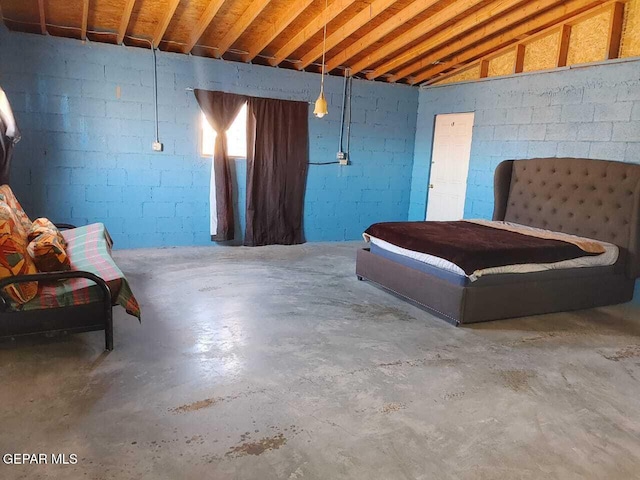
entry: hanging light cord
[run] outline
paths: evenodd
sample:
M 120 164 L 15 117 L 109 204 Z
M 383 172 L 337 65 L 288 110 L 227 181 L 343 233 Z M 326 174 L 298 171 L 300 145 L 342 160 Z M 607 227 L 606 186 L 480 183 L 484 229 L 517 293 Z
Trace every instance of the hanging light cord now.
M 321 93 L 324 93 L 324 87 L 325 67 L 326 45 L 327 20 L 325 16 L 325 21 L 323 29 L 323 46 L 322 65 L 321 88 Z M 328 0 L 325 0 L 325 15 L 328 7 Z

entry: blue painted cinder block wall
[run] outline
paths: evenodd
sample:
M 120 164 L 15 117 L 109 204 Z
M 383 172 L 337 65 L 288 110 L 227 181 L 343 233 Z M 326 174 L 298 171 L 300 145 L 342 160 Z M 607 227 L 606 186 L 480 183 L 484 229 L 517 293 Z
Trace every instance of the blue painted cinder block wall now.
M 425 219 L 428 180 L 431 162 L 431 151 L 435 115 L 445 113 L 475 112 L 475 118 L 464 217 L 469 218 L 491 218 L 493 210 L 493 171 L 502 160 L 541 157 L 579 157 L 640 163 L 640 60 L 624 62 L 501 78 L 429 88 L 420 90 L 409 217 L 410 221 Z M 636 302 L 640 301 L 640 282 L 635 295 Z
M 153 72 L 151 51 L 11 32 L 0 26 L 0 83 L 13 105 L 24 139 L 17 145 L 12 171 L 12 185 L 30 217 L 46 216 L 61 222 L 79 223 L 105 222 L 118 248 L 209 244 L 209 196 L 210 160 L 198 154 L 199 109 L 190 87 L 293 100 L 314 101 L 319 91 L 320 75 L 158 52 L 159 134 L 166 151 L 157 154 L 151 150 L 154 134 L 152 91 Z M 409 203 L 418 97 L 416 88 L 355 80 L 353 87 L 351 143 L 351 166 L 309 166 L 305 204 L 304 227 L 307 241 L 332 241 L 358 239 L 368 224 L 388 220 L 406 220 Z M 321 120 L 314 118 L 310 107 L 310 162 L 334 161 L 338 146 L 343 80 L 330 76 L 325 82 L 330 115 Z M 244 223 L 245 161 L 237 159 L 234 164 L 239 231 Z
M 424 219 L 425 215 L 435 115 L 447 113 L 475 112 L 475 117 L 465 209 L 465 218 L 491 218 L 493 207 L 493 171 L 502 160 L 541 157 L 580 157 L 640 163 L 640 60 L 491 79 L 483 81 L 427 88 L 420 91 L 414 157 L 409 219 Z

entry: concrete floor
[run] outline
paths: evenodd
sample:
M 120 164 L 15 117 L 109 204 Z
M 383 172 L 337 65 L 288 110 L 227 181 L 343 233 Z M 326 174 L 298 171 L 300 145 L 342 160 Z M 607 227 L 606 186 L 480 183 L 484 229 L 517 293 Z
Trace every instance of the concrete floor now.
M 129 278 L 143 309 L 142 325 L 117 308 L 114 352 L 104 353 L 102 332 L 0 344 L 0 452 L 76 453 L 77 465 L 0 466 L 0 478 L 263 479 L 627 479 L 640 478 L 640 311 L 628 306 L 503 321 L 458 329 L 354 276 L 356 243 L 254 248 L 193 248 L 115 252 L 116 259 Z

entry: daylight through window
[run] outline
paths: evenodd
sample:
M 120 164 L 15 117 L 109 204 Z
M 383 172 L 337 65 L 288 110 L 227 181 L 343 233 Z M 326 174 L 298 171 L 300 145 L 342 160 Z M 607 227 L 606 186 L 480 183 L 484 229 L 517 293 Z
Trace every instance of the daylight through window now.
M 231 126 L 227 131 L 227 153 L 229 157 L 235 157 L 246 158 L 246 130 L 247 106 L 245 102 Z M 201 116 L 202 133 L 201 138 L 201 156 L 213 156 L 216 133 L 214 129 L 210 126 L 203 112 Z

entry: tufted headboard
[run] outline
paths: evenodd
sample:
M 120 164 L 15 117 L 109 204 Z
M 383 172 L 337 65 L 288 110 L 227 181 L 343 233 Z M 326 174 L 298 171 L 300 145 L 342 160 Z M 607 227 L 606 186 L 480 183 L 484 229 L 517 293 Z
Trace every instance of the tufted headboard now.
M 510 160 L 499 163 L 494 176 L 494 193 L 495 199 L 493 219 L 509 221 L 522 224 L 591 238 L 617 244 L 621 250 L 621 260 L 626 275 L 630 278 L 640 277 L 640 165 L 609 161 L 578 158 L 539 158 L 526 160 Z

